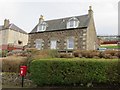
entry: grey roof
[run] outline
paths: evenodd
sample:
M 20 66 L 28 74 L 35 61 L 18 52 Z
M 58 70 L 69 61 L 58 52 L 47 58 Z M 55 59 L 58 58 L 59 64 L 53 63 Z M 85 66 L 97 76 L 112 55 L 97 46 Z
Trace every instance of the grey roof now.
M 48 26 L 44 32 L 47 31 L 51 31 L 62 30 L 66 30 L 67 28 L 66 27 L 66 23 L 69 22 L 67 21 L 73 17 L 68 17 L 66 18 L 57 19 L 45 21 L 43 22 L 46 22 Z M 83 28 L 83 27 L 87 28 L 89 23 L 89 18 L 88 13 L 87 15 L 77 16 L 72 16 L 76 18 L 77 18 L 80 22 L 78 27 L 76 28 Z M 37 28 L 38 24 L 37 24 L 34 29 L 29 33 L 32 33 L 37 32 Z
M 0 30 L 10 29 L 15 31 L 20 32 L 24 34 L 27 34 L 27 32 L 26 32 L 15 25 L 13 24 L 9 24 L 9 26 L 5 28 L 2 26 L 4 25 L 0 26 Z

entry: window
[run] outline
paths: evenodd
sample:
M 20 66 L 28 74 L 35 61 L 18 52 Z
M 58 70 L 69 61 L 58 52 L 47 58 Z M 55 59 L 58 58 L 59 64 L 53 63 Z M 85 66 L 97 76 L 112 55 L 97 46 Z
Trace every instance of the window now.
M 42 48 L 42 42 L 44 42 L 40 39 L 38 39 L 35 41 L 35 45 L 36 49 L 41 50 Z
M 22 41 L 18 40 L 18 44 L 21 45 L 22 43 Z
M 79 25 L 79 20 L 77 18 L 73 17 L 74 18 L 69 19 L 67 23 L 67 28 L 77 28 Z
M 67 49 L 74 49 L 74 38 L 73 37 L 69 37 L 67 40 Z
M 74 21 L 70 21 L 70 23 L 69 21 L 70 27 L 74 27 L 74 23 L 76 23 Z
M 38 33 L 40 31 L 45 31 L 46 29 L 47 24 L 45 22 L 41 22 L 43 23 L 38 24 L 38 31 L 37 29 Z
M 50 44 L 51 46 L 50 45 L 51 49 L 56 49 L 57 47 L 57 41 L 55 40 L 51 40 Z

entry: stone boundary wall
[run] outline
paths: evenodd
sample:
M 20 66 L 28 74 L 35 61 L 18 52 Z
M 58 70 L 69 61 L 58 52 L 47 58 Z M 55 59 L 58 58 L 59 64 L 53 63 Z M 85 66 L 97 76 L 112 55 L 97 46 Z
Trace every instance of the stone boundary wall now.
M 6 86 L 14 87 L 21 87 L 22 80 L 21 76 L 17 73 L 2 73 L 2 87 L 6 88 Z M 24 87 L 30 87 L 28 88 L 32 87 L 36 87 L 30 79 L 29 81 L 29 75 L 26 75 L 24 79 Z M 7 87 L 7 88 L 8 88 L 9 87 Z

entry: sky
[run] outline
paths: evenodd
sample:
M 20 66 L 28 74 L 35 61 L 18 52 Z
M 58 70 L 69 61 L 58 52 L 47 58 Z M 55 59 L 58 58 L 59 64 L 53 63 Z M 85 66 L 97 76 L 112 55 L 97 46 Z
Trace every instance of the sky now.
M 62 18 L 66 17 L 83 15 L 88 13 L 89 6 L 93 6 L 92 7 L 94 14 L 94 20 L 97 34 L 100 35 L 117 35 L 118 33 L 118 4 L 119 0 L 0 0 L 0 25 L 3 25 L 4 23 L 4 19 L 9 19 L 11 23 L 13 23 L 22 29 L 29 33 L 35 26 L 38 23 L 40 15 L 43 15 L 45 20 L 49 20 Z

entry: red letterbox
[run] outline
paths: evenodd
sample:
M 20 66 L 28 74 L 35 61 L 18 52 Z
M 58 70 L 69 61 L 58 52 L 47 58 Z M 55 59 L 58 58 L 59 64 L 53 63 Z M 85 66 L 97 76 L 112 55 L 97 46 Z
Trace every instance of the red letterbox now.
M 27 66 L 20 66 L 20 76 L 25 76 L 27 71 Z

